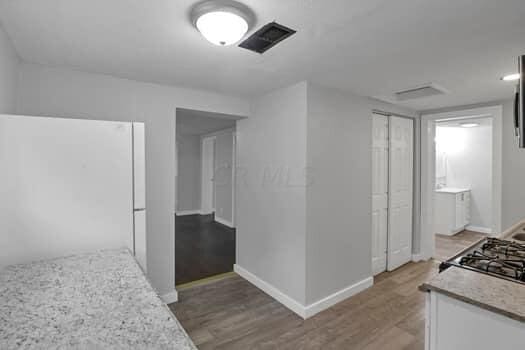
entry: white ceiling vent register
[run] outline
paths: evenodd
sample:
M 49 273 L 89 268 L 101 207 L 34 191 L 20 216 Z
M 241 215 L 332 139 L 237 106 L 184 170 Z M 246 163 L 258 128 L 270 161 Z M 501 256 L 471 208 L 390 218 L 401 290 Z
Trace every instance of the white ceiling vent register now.
M 403 101 L 423 98 L 432 96 L 441 95 L 448 93 L 448 91 L 441 87 L 433 83 L 429 83 L 405 90 L 396 92 L 394 94 L 397 101 Z

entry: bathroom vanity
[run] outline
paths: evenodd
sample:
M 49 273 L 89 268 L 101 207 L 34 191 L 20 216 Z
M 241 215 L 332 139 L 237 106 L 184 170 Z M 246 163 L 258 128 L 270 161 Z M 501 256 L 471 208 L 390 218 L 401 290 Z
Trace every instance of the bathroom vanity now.
M 505 232 L 498 237 L 487 237 L 439 265 L 440 273 L 419 288 L 426 293 L 425 350 L 474 349 L 478 350 L 505 349 L 525 349 L 525 220 Z
M 470 189 L 454 188 L 445 188 L 447 187 L 435 190 L 435 232 L 439 234 L 448 235 L 453 235 L 465 229 L 465 228 L 470 222 Z

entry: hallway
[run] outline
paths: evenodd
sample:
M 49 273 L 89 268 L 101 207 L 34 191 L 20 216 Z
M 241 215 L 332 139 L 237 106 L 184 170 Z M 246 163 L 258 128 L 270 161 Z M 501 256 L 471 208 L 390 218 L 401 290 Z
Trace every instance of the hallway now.
M 235 262 L 235 229 L 230 228 L 214 221 L 213 215 L 198 215 L 176 216 L 175 253 L 176 285 L 180 285 L 227 272 L 233 271 L 233 265 Z

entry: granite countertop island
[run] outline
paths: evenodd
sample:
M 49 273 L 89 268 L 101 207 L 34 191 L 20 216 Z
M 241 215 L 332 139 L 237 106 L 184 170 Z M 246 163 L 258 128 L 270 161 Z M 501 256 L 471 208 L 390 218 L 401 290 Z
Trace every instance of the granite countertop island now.
M 58 348 L 103 349 L 196 349 L 189 337 L 168 308 L 158 297 L 135 260 L 126 249 L 120 250 L 109 250 L 7 267 L 0 271 L 0 349 L 54 349 Z
M 448 296 L 493 312 L 498 313 L 515 320 L 525 322 L 525 285 L 484 274 L 452 266 L 421 286 L 421 291 L 435 291 Z

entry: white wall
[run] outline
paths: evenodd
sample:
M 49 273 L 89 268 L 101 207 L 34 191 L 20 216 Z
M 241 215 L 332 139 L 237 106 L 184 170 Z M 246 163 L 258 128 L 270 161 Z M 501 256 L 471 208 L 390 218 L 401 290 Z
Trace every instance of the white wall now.
M 87 73 L 64 69 L 57 69 L 31 64 L 21 64 L 18 84 L 17 105 L 17 113 L 29 115 L 62 116 L 61 117 L 126 121 L 141 121 L 145 123 L 146 139 L 146 190 L 147 220 L 147 256 L 148 276 L 159 293 L 164 294 L 174 290 L 175 259 L 174 252 L 175 172 L 175 115 L 177 107 L 246 116 L 249 112 L 249 104 L 241 99 L 203 91 L 144 83 L 102 75 Z
M 215 217 L 229 223 L 233 224 L 233 196 L 232 192 L 233 186 L 232 178 L 233 164 L 233 149 L 234 145 L 233 138 L 234 136 L 233 131 L 229 131 L 217 134 L 215 141 L 215 172 L 214 176 L 215 182 Z
M 14 113 L 16 108 L 16 90 L 19 60 L 18 56 L 11 42 L 3 28 L 0 25 L 0 112 L 5 114 Z
M 305 304 L 305 268 L 306 194 L 304 173 L 306 166 L 306 83 L 302 82 L 296 85 L 275 91 L 252 102 L 250 118 L 237 121 L 237 260 L 237 264 L 300 303 Z
M 523 184 L 523 180 L 525 173 L 525 149 L 519 149 L 514 134 L 513 117 L 514 103 L 511 99 L 502 103 L 503 107 L 503 154 L 502 165 L 503 169 L 502 178 L 502 229 L 504 230 L 521 220 L 525 219 L 525 187 Z
M 177 183 L 177 211 L 197 211 L 201 209 L 201 140 L 199 135 L 179 135 L 177 137 L 178 164 Z
M 306 302 L 311 303 L 319 300 L 365 279 L 372 276 L 371 245 L 371 179 L 372 175 L 371 154 L 371 131 L 372 110 L 376 109 L 411 116 L 416 116 L 413 111 L 398 108 L 392 105 L 333 89 L 324 88 L 308 84 L 307 164 L 309 175 L 306 197 L 307 238 L 306 243 Z
M 436 157 L 445 159 L 446 165 L 445 175 L 447 187 L 467 188 L 471 189 L 470 206 L 471 226 L 479 227 L 491 230 L 493 226 L 492 203 L 492 138 L 492 126 L 491 119 L 481 120 L 478 127 L 470 128 L 443 126 L 436 125 Z
M 14 113 L 16 108 L 16 91 L 19 59 L 13 46 L 0 24 L 0 114 L 5 113 Z M 0 206 L 0 221 L 5 223 L 6 219 L 5 216 L 9 215 L 5 209 L 7 209 Z M 0 144 L 7 139 L 1 135 L 0 135 Z M 0 148 L 5 148 L 2 144 Z
M 330 295 L 371 277 L 371 126 L 372 110 L 377 109 L 414 116 L 414 112 L 337 90 L 324 88 L 307 83 L 301 83 L 285 89 L 280 89 L 253 102 L 251 119 L 238 122 L 238 236 L 238 265 L 270 284 L 305 308 Z

